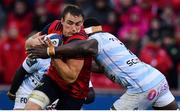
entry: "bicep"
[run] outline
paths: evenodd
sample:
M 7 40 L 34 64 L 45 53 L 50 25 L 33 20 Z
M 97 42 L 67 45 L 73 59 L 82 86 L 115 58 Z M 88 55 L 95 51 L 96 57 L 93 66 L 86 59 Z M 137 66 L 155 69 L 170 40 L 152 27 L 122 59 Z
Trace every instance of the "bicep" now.
M 72 70 L 74 74 L 75 73 L 78 77 L 78 75 L 80 72 L 84 64 L 84 59 L 68 59 L 67 62 L 66 62 L 71 70 L 71 72 Z

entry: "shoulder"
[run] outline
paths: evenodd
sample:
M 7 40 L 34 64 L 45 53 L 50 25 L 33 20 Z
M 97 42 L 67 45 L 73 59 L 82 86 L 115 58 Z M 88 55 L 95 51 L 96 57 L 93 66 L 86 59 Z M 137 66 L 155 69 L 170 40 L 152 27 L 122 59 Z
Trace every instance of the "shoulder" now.
M 62 34 L 62 25 L 60 20 L 55 20 L 55 21 L 51 23 L 48 29 L 48 34 L 51 33 L 56 33 L 54 32 L 58 33 L 61 32 Z

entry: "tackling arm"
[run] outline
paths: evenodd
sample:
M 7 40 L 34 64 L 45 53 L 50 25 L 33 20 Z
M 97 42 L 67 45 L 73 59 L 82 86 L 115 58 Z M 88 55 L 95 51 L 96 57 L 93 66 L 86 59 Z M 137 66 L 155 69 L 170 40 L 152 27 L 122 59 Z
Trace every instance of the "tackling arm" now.
M 91 71 L 95 73 L 104 73 L 104 68 L 102 66 L 98 65 L 98 63 L 94 60 L 92 63 Z
M 51 62 L 52 62 L 56 69 L 58 73 L 62 78 L 63 79 L 68 83 L 72 83 L 75 82 L 78 77 L 79 74 L 84 64 L 84 60 L 69 59 L 65 62 L 67 63 L 64 62 L 60 59 L 54 59 L 52 58 Z
M 92 55 L 96 55 L 98 50 L 98 42 L 94 39 L 90 40 L 80 40 L 73 42 L 67 44 L 59 47 L 55 48 L 55 57 L 68 57 L 83 56 L 89 56 L 90 54 Z
M 15 95 L 17 91 L 19 88 L 19 87 L 22 83 L 26 74 L 27 74 L 26 70 L 21 66 L 16 72 L 11 86 L 9 92 L 8 90 L 8 94 L 7 94 L 10 99 L 13 100 L 15 99 Z
M 54 57 L 52 58 L 57 58 L 66 57 L 73 58 L 78 56 L 79 57 L 92 55 L 96 55 L 98 51 L 98 42 L 94 39 L 90 39 L 92 40 L 77 40 L 72 42 L 65 45 L 60 46 L 52 49 L 52 46 L 51 49 L 55 51 L 52 52 L 54 52 L 52 56 Z M 49 56 L 47 52 L 49 52 L 46 50 L 50 47 L 46 48 L 48 47 L 44 45 L 39 45 L 32 47 L 28 49 L 27 50 L 28 57 L 33 59 L 38 58 L 49 58 Z

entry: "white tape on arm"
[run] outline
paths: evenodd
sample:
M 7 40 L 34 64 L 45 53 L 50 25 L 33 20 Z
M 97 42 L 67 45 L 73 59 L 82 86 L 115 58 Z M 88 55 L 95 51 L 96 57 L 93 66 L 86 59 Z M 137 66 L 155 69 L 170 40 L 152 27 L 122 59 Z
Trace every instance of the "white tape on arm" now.
M 40 91 L 36 90 L 34 90 L 31 94 L 29 98 L 29 102 L 30 101 L 40 106 L 42 108 L 40 109 L 45 109 L 46 107 L 50 102 L 50 101 L 47 95 Z

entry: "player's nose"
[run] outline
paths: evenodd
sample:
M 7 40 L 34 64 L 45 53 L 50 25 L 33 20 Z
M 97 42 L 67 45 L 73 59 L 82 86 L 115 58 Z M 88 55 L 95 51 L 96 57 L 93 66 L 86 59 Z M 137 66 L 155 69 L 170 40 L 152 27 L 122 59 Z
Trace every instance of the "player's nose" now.
M 77 33 L 78 30 L 77 29 L 75 25 L 73 26 L 72 27 L 72 31 L 73 33 Z

